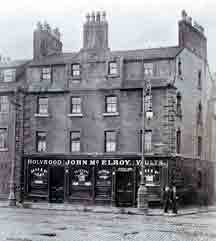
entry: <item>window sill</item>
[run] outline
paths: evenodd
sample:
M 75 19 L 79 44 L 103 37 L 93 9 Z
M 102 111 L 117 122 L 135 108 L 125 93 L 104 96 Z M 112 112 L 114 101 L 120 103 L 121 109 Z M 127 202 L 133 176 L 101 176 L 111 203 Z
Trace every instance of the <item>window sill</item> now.
M 110 78 L 116 78 L 120 77 L 119 74 L 108 74 L 107 77 Z
M 0 152 L 8 152 L 8 148 L 0 148 Z
M 81 113 L 72 113 L 68 114 L 68 117 L 83 117 L 83 114 Z
M 34 116 L 37 117 L 42 117 L 42 118 L 46 117 L 50 117 L 50 114 L 45 114 L 35 113 Z
M 106 117 L 115 116 L 119 116 L 119 112 L 114 112 L 112 113 L 103 113 L 103 116 Z

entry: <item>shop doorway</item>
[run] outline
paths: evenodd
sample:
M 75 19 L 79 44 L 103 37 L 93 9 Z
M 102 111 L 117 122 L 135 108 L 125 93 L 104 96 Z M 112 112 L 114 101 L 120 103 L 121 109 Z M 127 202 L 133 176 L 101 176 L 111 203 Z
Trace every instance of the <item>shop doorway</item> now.
M 64 201 L 64 167 L 51 167 L 50 170 L 50 202 L 59 203 Z
M 116 173 L 116 198 L 117 206 L 131 206 L 133 205 L 134 183 L 134 175 L 132 168 L 120 168 Z

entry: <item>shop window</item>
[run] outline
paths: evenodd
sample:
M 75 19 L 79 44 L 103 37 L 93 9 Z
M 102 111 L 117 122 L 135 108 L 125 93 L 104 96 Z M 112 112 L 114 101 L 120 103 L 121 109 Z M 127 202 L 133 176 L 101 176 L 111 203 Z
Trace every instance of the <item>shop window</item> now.
M 179 154 L 181 150 L 181 131 L 179 128 L 176 133 L 176 153 L 178 153 Z
M 118 69 L 117 62 L 113 61 L 111 62 L 109 62 L 108 65 L 108 74 L 111 75 L 117 75 L 118 73 Z
M 198 125 L 202 125 L 202 106 L 201 101 L 198 105 L 197 116 L 197 123 Z
M 105 152 L 115 152 L 117 149 L 117 135 L 115 131 L 105 131 Z
M 46 140 L 46 132 L 42 131 L 38 131 L 36 134 L 36 146 L 37 152 L 46 152 L 47 147 Z
M 106 113 L 116 113 L 117 111 L 117 97 L 115 96 L 107 96 L 105 99 L 105 109 Z
M 147 186 L 151 186 L 158 185 L 160 182 L 160 167 L 156 166 L 151 166 L 153 167 L 146 167 L 145 170 L 145 181 Z
M 48 98 L 46 97 L 39 97 L 38 100 L 38 114 L 48 114 Z
M 198 136 L 197 149 L 197 154 L 200 158 L 202 154 L 202 137 L 200 136 Z
M 78 114 L 82 113 L 82 107 L 81 103 L 82 101 L 81 97 L 71 97 L 71 113 L 74 114 Z
M 182 99 L 181 94 L 182 93 L 178 92 L 176 98 L 176 114 L 181 120 L 182 118 Z
M 4 113 L 2 112 L 7 113 L 9 112 L 9 103 L 8 96 L 0 96 L 0 113 Z
M 48 178 L 48 173 L 47 168 L 41 167 L 34 167 L 30 168 L 31 181 L 31 185 L 37 184 L 35 185 L 41 184 L 39 185 L 47 184 Z
M 5 128 L 0 128 L 0 150 L 3 149 L 7 148 L 7 137 L 8 137 L 7 133 L 7 129 Z
M 202 89 L 202 72 L 200 69 L 198 72 L 198 89 Z
M 81 73 L 81 68 L 80 64 L 72 64 L 71 67 L 71 73 L 72 77 L 80 77 Z
M 153 76 L 154 71 L 153 73 L 153 67 L 154 67 L 153 63 L 144 63 L 144 75 L 147 76 Z
M 80 142 L 80 131 L 73 131 L 70 133 L 71 143 L 71 152 L 80 152 L 80 145 L 81 147 Z
M 15 81 L 16 77 L 16 69 L 7 69 L 3 70 L 3 81 L 6 82 L 10 82 Z
M 182 63 L 180 57 L 178 60 L 178 75 L 181 76 L 182 76 Z
M 44 81 L 49 81 L 49 83 L 52 79 L 52 71 L 51 67 L 43 67 L 41 70 L 41 80 Z

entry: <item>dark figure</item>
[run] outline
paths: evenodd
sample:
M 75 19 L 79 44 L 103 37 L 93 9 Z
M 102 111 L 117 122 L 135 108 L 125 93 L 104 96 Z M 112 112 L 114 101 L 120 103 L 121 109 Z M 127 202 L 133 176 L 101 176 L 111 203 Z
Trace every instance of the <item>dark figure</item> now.
M 177 214 L 177 200 L 176 191 L 176 187 L 173 185 L 171 189 L 170 198 L 171 198 L 172 210 L 173 213 Z
M 170 208 L 171 194 L 171 192 L 169 186 L 166 186 L 164 192 L 163 196 L 164 206 L 164 212 L 167 213 L 169 208 Z

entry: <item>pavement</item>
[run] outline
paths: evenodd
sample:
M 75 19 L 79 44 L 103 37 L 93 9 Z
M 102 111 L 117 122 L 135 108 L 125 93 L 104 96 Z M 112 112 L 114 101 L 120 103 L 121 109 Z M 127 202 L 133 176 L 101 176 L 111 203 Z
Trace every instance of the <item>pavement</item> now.
M 90 205 L 62 203 L 53 203 L 41 202 L 37 203 L 31 202 L 25 202 L 22 204 L 17 203 L 17 208 L 22 209 L 27 209 L 50 210 L 67 211 L 84 212 L 102 213 L 119 214 L 137 215 L 156 216 L 179 216 L 196 214 L 201 213 L 216 212 L 216 205 L 206 206 L 188 206 L 179 208 L 178 212 L 177 214 L 173 214 L 170 209 L 168 214 L 164 214 L 163 209 L 161 208 L 148 208 L 148 210 L 141 210 L 137 208 L 133 207 L 117 207 L 106 205 L 101 206 L 99 205 Z M 7 208 L 8 206 L 8 201 L 0 201 L 0 208 Z
M 138 215 L 105 213 L 100 213 L 90 212 L 77 211 L 47 210 L 27 208 L 10 208 L 5 206 L 0 209 L 0 241 L 216 241 L 216 212 L 206 212 L 188 215 L 176 216 L 172 217 L 166 216 L 156 216 Z

